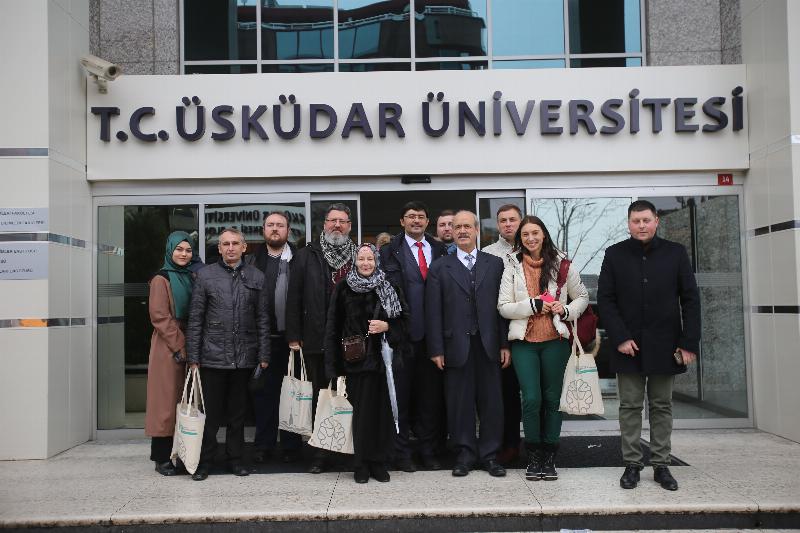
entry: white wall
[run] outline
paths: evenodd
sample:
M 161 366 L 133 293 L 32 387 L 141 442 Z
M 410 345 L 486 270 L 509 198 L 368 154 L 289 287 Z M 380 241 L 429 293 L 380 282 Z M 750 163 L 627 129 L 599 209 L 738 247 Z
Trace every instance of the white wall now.
M 745 211 L 748 233 L 747 250 L 749 269 L 750 302 L 752 306 L 794 306 L 795 312 L 751 312 L 753 393 L 756 426 L 800 442 L 800 418 L 796 415 L 800 404 L 800 359 L 797 355 L 800 344 L 800 315 L 796 311 L 800 297 L 798 266 L 800 262 L 800 230 L 786 229 L 753 236 L 753 230 L 800 219 L 800 75 L 800 3 L 793 0 L 741 0 L 743 62 L 747 64 L 747 81 L 749 89 L 750 151 L 751 165 L 745 181 Z
M 88 2 L 79 0 L 4 2 L 0 16 L 0 49 L 13 52 L 0 55 L 0 67 L 6 74 L 0 82 L 0 101 L 4 102 L 4 126 L 0 130 L 0 148 L 46 148 L 48 154 L 36 157 L 0 156 L 0 180 L 4 183 L 0 201 L 0 207 L 45 208 L 49 210 L 49 233 L 86 242 L 85 246 L 48 243 L 49 279 L 36 280 L 0 280 L 0 320 L 37 319 L 85 319 L 85 325 L 48 327 L 29 322 L 27 327 L 0 327 L 0 357 L 4 370 L 0 375 L 0 427 L 4 428 L 0 446 L 0 459 L 45 458 L 89 439 L 92 433 L 91 286 L 91 199 L 85 171 L 86 154 L 85 81 L 78 59 L 89 51 Z

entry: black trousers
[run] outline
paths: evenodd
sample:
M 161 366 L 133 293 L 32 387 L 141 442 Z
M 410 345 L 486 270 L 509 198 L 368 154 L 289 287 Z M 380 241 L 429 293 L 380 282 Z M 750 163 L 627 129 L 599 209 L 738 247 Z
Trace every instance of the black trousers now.
M 503 403 L 504 409 L 504 424 L 502 448 L 518 448 L 521 441 L 520 428 L 522 417 L 522 412 L 519 382 L 514 368 L 510 364 L 509 368 L 501 369 Z
M 444 382 L 443 372 L 438 369 L 428 356 L 425 341 L 412 342 L 413 352 L 404 356 L 402 368 L 395 364 L 394 372 L 398 404 L 399 430 L 395 440 L 395 459 L 409 458 L 412 452 L 409 440 L 409 432 L 412 420 L 414 421 L 414 430 L 419 442 L 419 451 L 424 456 L 432 456 L 443 441 L 445 433 Z
M 502 387 L 499 361 L 493 361 L 488 358 L 479 335 L 472 335 L 469 354 L 465 364 L 459 367 L 445 367 L 445 388 L 446 392 L 448 425 L 451 442 L 457 453 L 457 462 L 471 466 L 476 460 L 485 461 L 495 458 L 502 441 L 503 423 Z M 476 438 L 476 409 L 480 420 L 479 437 Z
M 346 379 L 348 398 L 353 406 L 354 467 L 359 467 L 371 462 L 387 462 L 390 457 L 395 429 L 388 392 L 388 388 L 385 374 L 377 372 L 361 372 L 347 375 Z
M 270 363 L 266 371 L 266 381 L 264 389 L 253 394 L 253 403 L 255 419 L 255 430 L 254 447 L 263 450 L 271 450 L 275 448 L 278 436 L 280 394 L 283 378 L 287 374 L 289 353 L 288 344 L 284 337 L 271 338 L 271 356 Z M 301 435 L 280 430 L 280 441 L 282 450 L 298 450 L 302 444 Z M 295 375 L 298 376 L 300 371 L 299 354 L 295 354 Z
M 226 425 L 226 459 L 229 464 L 237 463 L 242 461 L 244 445 L 244 428 L 248 397 L 248 381 L 254 369 L 234 369 L 230 370 L 209 368 L 205 368 L 201 366 L 200 371 L 205 407 L 206 420 L 203 436 L 200 463 L 206 465 L 213 463 L 217 450 L 217 433 L 220 426 Z
M 173 438 L 171 435 L 167 437 L 151 437 L 151 449 L 150 460 L 151 460 L 157 463 L 164 463 L 170 460 L 173 442 Z

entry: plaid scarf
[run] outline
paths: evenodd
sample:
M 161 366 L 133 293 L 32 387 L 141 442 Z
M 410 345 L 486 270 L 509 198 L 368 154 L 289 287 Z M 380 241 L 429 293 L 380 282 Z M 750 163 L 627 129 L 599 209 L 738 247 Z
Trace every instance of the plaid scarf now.
M 324 230 L 320 236 L 320 243 L 325 259 L 328 264 L 334 271 L 338 271 L 343 266 L 349 262 L 353 261 L 356 254 L 356 245 L 349 239 L 342 245 L 337 246 L 330 243 L 325 239 Z

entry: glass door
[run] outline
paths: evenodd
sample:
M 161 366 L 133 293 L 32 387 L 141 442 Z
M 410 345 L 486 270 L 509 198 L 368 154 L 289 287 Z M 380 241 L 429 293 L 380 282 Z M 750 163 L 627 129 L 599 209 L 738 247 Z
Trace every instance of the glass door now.
M 479 247 L 483 248 L 497 241 L 500 236 L 497 223 L 497 214 L 498 208 L 507 205 L 516 205 L 524 214 L 526 209 L 525 204 L 525 191 L 521 190 L 505 190 L 501 191 L 481 191 L 477 193 L 476 198 L 477 208 L 476 212 L 479 218 L 480 226 Z
M 526 190 L 527 213 L 541 217 L 560 248 L 572 259 L 589 291 L 590 303 L 599 317 L 600 344 L 596 357 L 606 409 L 604 419 L 618 419 L 618 407 L 615 376 L 609 370 L 609 360 L 615 348 L 609 345 L 602 325 L 602 311 L 596 307 L 597 281 L 606 247 L 629 237 L 627 226 L 627 207 L 635 199 L 646 199 L 656 206 L 660 220 L 658 236 L 684 244 L 690 256 L 701 295 L 702 336 L 700 362 L 676 378 L 673 413 L 678 427 L 714 426 L 712 419 L 725 419 L 728 426 L 736 418 L 744 425 L 750 420 L 745 329 L 741 187 L 699 187 L 675 189 L 661 188 L 627 188 Z

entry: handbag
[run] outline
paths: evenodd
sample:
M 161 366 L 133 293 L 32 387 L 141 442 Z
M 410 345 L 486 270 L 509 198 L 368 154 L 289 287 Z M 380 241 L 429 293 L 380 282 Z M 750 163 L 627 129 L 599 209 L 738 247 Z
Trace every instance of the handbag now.
M 344 377 L 338 377 L 336 391 L 332 391 L 330 381 L 327 389 L 321 389 L 319 393 L 313 431 L 308 445 L 334 452 L 349 454 L 354 454 L 352 429 L 353 407 L 347 399 L 346 382 Z
M 573 340 L 571 354 L 565 370 L 559 406 L 559 411 L 574 415 L 587 415 L 591 414 L 600 415 L 604 414 L 604 407 L 597 369 L 593 356 L 585 353 L 577 335 Z
M 187 374 L 180 403 L 176 406 L 176 425 L 174 433 L 171 459 L 180 458 L 189 474 L 194 474 L 199 464 L 206 415 L 204 413 L 205 409 L 199 370 L 192 367 Z M 193 382 L 187 398 L 187 391 L 190 380 Z
M 312 382 L 308 380 L 302 349 L 299 353 L 300 361 L 300 376 L 296 378 L 294 372 L 295 366 L 294 351 L 290 350 L 287 373 L 283 378 L 280 394 L 279 407 L 279 429 L 285 431 L 307 436 L 312 435 L 312 409 L 313 389 Z
M 342 358 L 348 363 L 354 363 L 362 361 L 365 358 L 368 351 L 368 344 L 369 334 L 358 335 L 342 338 Z M 372 319 L 373 320 L 377 319 L 381 306 L 380 299 L 376 304 Z
M 570 331 L 570 340 L 574 337 L 576 328 L 578 337 L 582 345 L 588 346 L 595 340 L 598 321 L 598 317 L 594 312 L 590 304 L 581 315 L 575 320 L 571 320 L 565 321 Z M 569 268 L 571 262 L 566 259 L 562 259 L 559 269 L 557 280 L 556 300 L 560 298 L 561 289 L 566 282 Z

